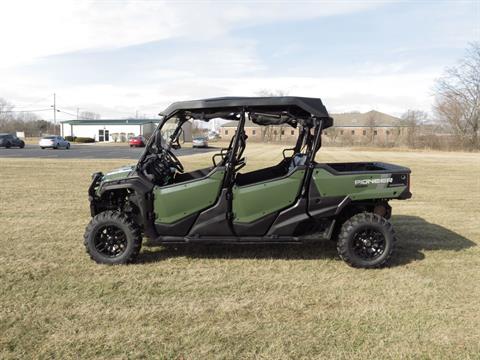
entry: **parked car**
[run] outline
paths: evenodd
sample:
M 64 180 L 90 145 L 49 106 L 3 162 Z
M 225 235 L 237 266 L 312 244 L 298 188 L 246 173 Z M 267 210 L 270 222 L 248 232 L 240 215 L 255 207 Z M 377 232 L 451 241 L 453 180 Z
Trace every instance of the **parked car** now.
M 197 148 L 201 147 L 204 148 L 208 147 L 208 138 L 204 137 L 195 137 L 194 139 L 193 137 L 192 146 L 193 148 Z
M 132 147 L 144 147 L 146 144 L 146 139 L 142 136 L 134 136 L 136 137 L 131 137 L 129 140 L 129 146 Z
M 70 147 L 70 142 L 69 142 L 62 137 L 60 136 L 52 135 L 54 136 L 46 136 L 42 138 L 39 142 L 39 147 L 40 145 L 41 149 L 50 148 L 56 149 L 60 148 L 69 149 Z
M 210 133 L 209 131 L 208 138 L 210 140 L 216 140 L 220 139 L 220 135 L 216 132 L 215 131 L 211 131 Z
M 19 139 L 16 135 L 10 134 L 0 134 L 0 147 L 11 148 L 11 147 L 15 147 L 24 148 L 25 144 L 23 140 Z
M 98 263 L 119 264 L 131 262 L 139 255 L 144 234 L 152 244 L 202 244 L 222 243 L 237 244 L 310 243 L 320 239 L 335 240 L 339 256 L 350 266 L 364 268 L 375 268 L 387 265 L 394 251 L 396 237 L 390 220 L 392 209 L 388 201 L 410 199 L 410 168 L 379 162 L 320 163 L 315 160 L 321 145 L 322 132 L 334 124 L 320 98 L 284 97 L 238 97 L 176 102 L 162 112 L 163 118 L 137 163 L 106 174 L 94 172 L 88 191 L 92 219 L 86 229 L 84 241 L 88 254 Z M 192 118 L 206 122 L 219 118 L 236 121 L 237 129 L 229 145 L 213 155 L 210 166 L 186 172 L 181 161 L 172 150 L 171 145 L 176 142 L 183 124 Z M 255 170 L 244 170 L 247 161 L 244 152 L 248 144 L 245 126 L 247 120 L 261 126 L 289 126 L 300 129 L 295 147 L 283 150 L 280 162 Z M 169 127 L 172 122 L 176 127 L 168 141 L 161 141 L 161 129 Z

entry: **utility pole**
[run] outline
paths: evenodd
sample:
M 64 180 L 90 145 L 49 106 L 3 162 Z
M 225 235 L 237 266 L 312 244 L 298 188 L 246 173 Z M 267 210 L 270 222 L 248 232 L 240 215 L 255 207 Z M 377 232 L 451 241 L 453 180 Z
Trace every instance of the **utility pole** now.
M 54 92 L 53 97 L 53 103 L 54 119 L 54 135 L 56 135 L 56 124 L 57 126 L 56 117 L 56 95 Z
M 79 109 L 77 106 L 77 120 L 79 120 Z

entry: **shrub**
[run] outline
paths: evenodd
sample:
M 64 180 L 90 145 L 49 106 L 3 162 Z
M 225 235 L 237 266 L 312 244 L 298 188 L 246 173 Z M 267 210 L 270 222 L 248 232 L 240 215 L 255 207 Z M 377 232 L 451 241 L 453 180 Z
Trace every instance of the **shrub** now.
M 65 140 L 71 142 L 72 142 L 76 141 L 76 137 L 74 136 L 65 136 Z
M 94 138 L 86 137 L 76 137 L 75 140 L 75 142 L 80 143 L 94 143 L 95 141 L 95 139 Z

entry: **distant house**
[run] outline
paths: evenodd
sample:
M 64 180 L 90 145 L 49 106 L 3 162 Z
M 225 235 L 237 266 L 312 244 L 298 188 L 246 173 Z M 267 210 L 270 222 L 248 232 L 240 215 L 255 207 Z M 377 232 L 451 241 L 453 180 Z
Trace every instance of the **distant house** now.
M 152 134 L 159 122 L 159 119 L 100 119 L 96 120 L 70 120 L 61 122 L 61 136 L 89 137 L 94 139 L 98 142 L 106 142 L 127 141 L 130 137 L 142 135 L 148 137 Z M 183 135 L 185 141 L 191 141 L 191 122 L 186 122 L 182 128 L 184 129 Z M 167 131 L 174 131 L 167 126 L 171 124 L 166 124 L 164 130 Z
M 403 133 L 403 127 L 400 122 L 399 118 L 373 110 L 365 113 L 356 112 L 339 114 L 330 114 L 334 119 L 334 126 L 324 131 L 325 140 L 332 143 L 345 141 L 353 143 L 369 142 L 374 143 L 387 143 L 394 140 Z M 299 129 L 288 126 L 270 126 L 268 127 L 260 126 L 250 121 L 246 121 L 245 126 L 245 131 L 250 141 L 294 142 L 298 136 Z M 225 140 L 230 140 L 234 134 L 238 123 L 237 121 L 232 121 L 224 124 L 220 127 L 220 137 Z
M 334 119 L 334 126 L 324 131 L 325 141 L 333 143 L 341 143 L 345 142 L 354 144 L 355 143 L 386 144 L 395 142 L 398 138 L 404 135 L 405 127 L 401 123 L 401 119 L 397 117 L 373 110 L 365 113 L 356 112 L 336 114 L 330 114 Z
M 269 126 L 267 127 L 258 125 L 249 120 L 247 120 L 244 127 L 246 135 L 248 136 L 249 141 L 293 141 L 297 138 L 299 129 L 287 125 L 283 126 Z M 230 140 L 235 133 L 239 121 L 232 121 L 224 124 L 220 127 L 219 134 L 222 139 L 226 140 Z

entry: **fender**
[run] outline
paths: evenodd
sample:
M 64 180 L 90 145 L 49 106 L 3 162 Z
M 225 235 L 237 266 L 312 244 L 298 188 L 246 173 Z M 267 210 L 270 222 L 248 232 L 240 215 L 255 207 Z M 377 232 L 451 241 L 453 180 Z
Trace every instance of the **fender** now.
M 137 207 L 139 209 L 139 213 L 136 217 L 137 224 L 143 226 L 145 235 L 151 238 L 156 238 L 158 235 L 154 226 L 153 200 L 152 191 L 154 185 L 149 181 L 137 173 L 123 179 L 101 182 L 102 173 L 95 173 L 89 189 L 89 197 L 91 213 L 92 217 L 96 215 L 99 211 L 97 204 L 100 198 L 105 194 L 111 191 L 123 189 L 129 189 L 133 191 L 133 195 L 129 198 Z

